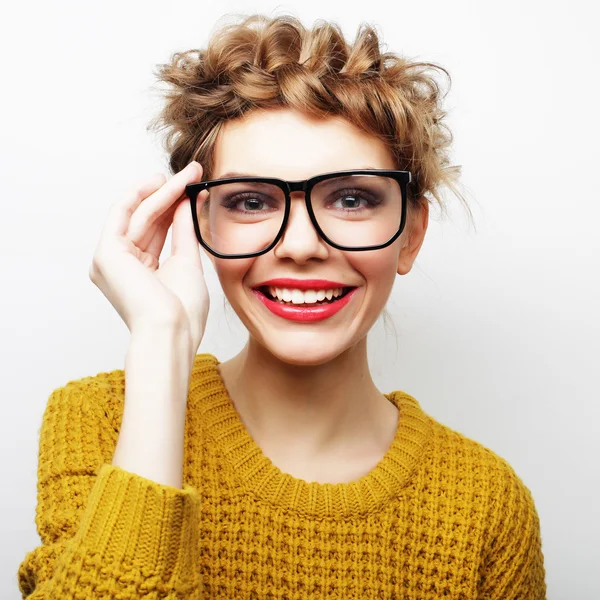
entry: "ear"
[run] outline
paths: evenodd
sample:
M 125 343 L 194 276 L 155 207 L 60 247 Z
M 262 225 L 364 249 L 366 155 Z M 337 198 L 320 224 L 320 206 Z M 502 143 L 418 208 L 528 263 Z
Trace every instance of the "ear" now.
M 408 213 L 407 234 L 399 254 L 397 273 L 403 275 L 409 273 L 421 247 L 427 230 L 429 214 L 429 207 L 428 203 L 425 199 L 416 206 L 410 209 Z

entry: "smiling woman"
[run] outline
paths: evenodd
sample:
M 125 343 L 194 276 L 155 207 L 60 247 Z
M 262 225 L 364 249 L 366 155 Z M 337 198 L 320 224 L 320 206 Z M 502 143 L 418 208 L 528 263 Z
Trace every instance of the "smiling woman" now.
M 363 131 L 343 117 L 315 118 L 293 108 L 258 110 L 221 126 L 212 157 L 213 179 L 186 186 L 194 207 L 197 203 L 194 196 L 206 186 L 208 193 L 197 202 L 198 237 L 208 251 L 226 296 L 250 334 L 249 353 L 255 342 L 271 356 L 288 365 L 329 365 L 330 373 L 334 373 L 334 359 L 350 354 L 366 356 L 366 336 L 385 306 L 397 273 L 409 273 L 425 234 L 428 212 L 426 207 L 413 209 L 407 225 L 407 201 L 410 172 L 397 169 L 392 154 L 384 143 Z M 340 298 L 318 307 L 298 304 L 300 289 L 307 289 L 307 279 L 329 282 L 312 288 L 315 293 L 341 288 Z M 272 280 L 288 280 L 278 285 L 295 306 L 277 303 L 259 289 Z M 233 170 L 262 174 L 250 181 L 228 180 L 223 174 Z M 381 396 L 368 387 L 364 394 Z M 360 165 L 371 165 L 371 170 L 357 170 Z M 252 209 L 239 205 L 253 200 Z
M 455 189 L 458 168 L 448 164 L 449 132 L 443 122 L 442 97 L 434 75 L 443 68 L 382 52 L 375 29 L 363 25 L 351 45 L 336 24 L 320 22 L 308 30 L 296 18 L 253 16 L 215 32 L 205 49 L 178 53 L 157 74 L 171 86 L 164 109 L 151 126 L 167 129 L 166 144 L 173 176 L 148 179 L 130 196 L 112 205 L 89 275 L 127 324 L 132 336 L 124 368 L 71 382 L 51 393 L 40 438 L 38 522 L 42 545 L 28 554 L 19 568 L 19 584 L 24 598 L 276 598 L 531 599 L 545 599 L 545 577 L 538 516 L 530 492 L 507 462 L 485 447 L 436 421 L 406 391 L 378 391 L 367 361 L 367 335 L 382 312 L 397 278 L 410 272 L 427 232 L 430 200 L 440 202 L 439 188 Z M 234 358 L 223 363 L 210 354 L 197 354 L 205 329 L 209 305 L 199 248 L 206 250 L 228 300 L 249 332 L 247 346 Z M 173 228 L 172 256 L 158 263 L 168 229 Z

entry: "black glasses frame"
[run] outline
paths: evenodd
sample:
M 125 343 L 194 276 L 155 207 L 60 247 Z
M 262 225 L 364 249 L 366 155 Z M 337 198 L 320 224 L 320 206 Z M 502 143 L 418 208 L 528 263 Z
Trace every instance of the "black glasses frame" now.
M 407 186 L 413 180 L 410 171 L 398 170 L 368 169 L 366 170 L 348 170 L 332 172 L 311 177 L 305 180 L 290 181 L 274 178 L 248 176 L 219 179 L 202 182 L 187 184 L 185 190 L 190 202 L 195 231 L 199 242 L 205 249 L 217 258 L 231 259 L 248 258 L 256 257 L 266 253 L 276 246 L 286 229 L 291 207 L 291 193 L 301 191 L 305 193 L 305 204 L 312 223 L 319 236 L 328 244 L 337 249 L 345 251 L 366 251 L 382 249 L 393 243 L 401 234 L 405 227 L 407 212 Z M 376 175 L 385 176 L 397 181 L 401 189 L 402 203 L 402 211 L 401 220 L 397 232 L 383 244 L 363 247 L 348 247 L 337 244 L 327 237 L 319 225 L 312 207 L 310 195 L 312 188 L 318 183 L 325 180 L 345 175 Z M 214 250 L 203 240 L 200 230 L 198 218 L 196 200 L 199 193 L 211 187 L 235 182 L 259 182 L 275 185 L 283 191 L 285 196 L 285 208 L 282 224 L 273 242 L 266 248 L 257 252 L 245 254 L 223 254 Z

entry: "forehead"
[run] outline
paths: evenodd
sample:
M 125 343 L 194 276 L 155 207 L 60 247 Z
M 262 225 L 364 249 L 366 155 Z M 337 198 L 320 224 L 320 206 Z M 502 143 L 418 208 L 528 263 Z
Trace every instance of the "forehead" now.
M 303 179 L 325 172 L 358 168 L 368 165 L 373 168 L 390 169 L 396 168 L 391 152 L 380 140 L 362 131 L 341 117 L 329 117 L 325 119 L 316 119 L 289 108 L 254 111 L 242 118 L 226 122 L 218 136 L 215 146 L 212 178 L 217 178 L 228 172 L 234 172 L 291 179 Z

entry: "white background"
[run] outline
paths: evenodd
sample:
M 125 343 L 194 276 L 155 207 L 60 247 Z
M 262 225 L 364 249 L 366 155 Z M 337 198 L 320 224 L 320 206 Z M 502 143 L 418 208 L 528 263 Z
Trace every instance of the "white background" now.
M 144 129 L 158 107 L 152 70 L 174 52 L 204 46 L 219 17 L 226 13 L 263 11 L 270 15 L 292 12 L 310 26 L 317 18 L 337 20 L 352 39 L 361 20 L 377 25 L 389 50 L 446 66 L 454 80 L 446 105 L 455 138 L 453 163 L 463 165 L 463 184 L 475 216 L 477 231 L 469 227 L 459 202 L 450 193 L 451 219 L 433 218 L 414 271 L 398 280 L 388 307 L 396 332 L 378 322 L 370 338 L 373 371 L 382 392 L 400 388 L 415 396 L 429 414 L 505 457 L 532 492 L 540 518 L 550 600 L 591 600 L 598 597 L 600 458 L 599 194 L 597 17 L 592 2 L 425 0 L 418 2 L 307 1 L 281 4 L 266 2 L 82 2 L 16 3 L 4 8 L 0 34 L 1 129 L 0 342 L 2 387 L 0 509 L 0 596 L 7 600 L 19 599 L 16 576 L 19 561 L 39 542 L 34 523 L 39 425 L 50 392 L 71 380 L 122 367 L 129 333 L 114 309 L 88 278 L 88 268 L 110 203 L 138 180 L 168 167 L 158 138 Z M 217 279 L 205 260 L 212 301 L 209 328 L 200 349 L 227 359 L 243 345 L 245 333 L 231 309 L 225 309 Z

